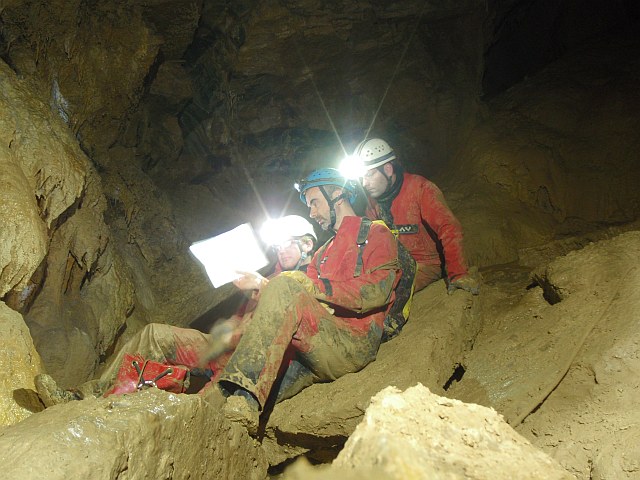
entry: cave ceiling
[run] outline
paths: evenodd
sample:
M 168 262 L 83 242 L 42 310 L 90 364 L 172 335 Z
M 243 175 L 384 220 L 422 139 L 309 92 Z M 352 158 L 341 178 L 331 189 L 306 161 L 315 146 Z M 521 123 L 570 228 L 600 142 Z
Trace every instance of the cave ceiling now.
M 268 176 L 294 178 L 317 162 L 332 163 L 367 133 L 381 134 L 395 145 L 411 168 L 431 174 L 443 168 L 475 121 L 479 98 L 504 90 L 585 39 L 601 34 L 619 23 L 634 9 L 633 2 L 553 2 L 542 0 L 384 1 L 208 1 L 172 0 L 115 2 L 6 0 L 2 10 L 1 56 L 20 74 L 38 77 L 96 164 L 107 167 L 106 151 L 116 145 L 133 149 L 136 163 L 163 189 L 170 189 L 178 183 L 199 184 L 213 191 L 225 185 L 219 174 L 232 165 L 250 169 L 259 179 Z

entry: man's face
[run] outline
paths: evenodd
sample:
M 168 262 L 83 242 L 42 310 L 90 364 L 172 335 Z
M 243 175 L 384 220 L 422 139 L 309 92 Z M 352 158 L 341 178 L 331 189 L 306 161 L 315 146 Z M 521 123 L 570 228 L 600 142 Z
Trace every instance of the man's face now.
M 330 217 L 330 210 L 329 205 L 319 187 L 310 187 L 305 194 L 306 203 L 310 210 L 308 215 L 319 224 L 323 230 L 328 231 L 331 222 Z
M 297 241 L 293 239 L 289 239 L 289 240 L 279 245 L 274 246 L 277 254 L 278 262 L 283 270 L 287 271 L 295 268 L 300 260 L 301 256 L 301 250 Z
M 384 194 L 388 187 L 388 181 L 384 174 L 380 172 L 379 168 L 373 168 L 365 173 L 362 179 L 362 184 L 368 195 L 373 198 L 377 198 Z

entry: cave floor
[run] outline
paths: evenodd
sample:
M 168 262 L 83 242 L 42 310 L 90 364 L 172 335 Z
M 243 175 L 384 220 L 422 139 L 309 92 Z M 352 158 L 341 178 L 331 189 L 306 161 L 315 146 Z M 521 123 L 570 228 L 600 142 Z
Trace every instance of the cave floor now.
M 464 375 L 448 389 L 447 396 L 493 407 L 523 436 L 554 458 L 578 478 L 615 478 L 637 478 L 640 473 L 638 450 L 640 412 L 636 400 L 640 384 L 638 309 L 640 305 L 638 263 L 635 257 L 640 241 L 636 231 L 608 240 L 586 246 L 537 269 L 514 264 L 495 266 L 482 271 L 484 281 L 482 294 L 474 305 L 475 316 L 482 320 L 482 327 L 464 361 Z M 560 291 L 560 299 L 550 293 Z

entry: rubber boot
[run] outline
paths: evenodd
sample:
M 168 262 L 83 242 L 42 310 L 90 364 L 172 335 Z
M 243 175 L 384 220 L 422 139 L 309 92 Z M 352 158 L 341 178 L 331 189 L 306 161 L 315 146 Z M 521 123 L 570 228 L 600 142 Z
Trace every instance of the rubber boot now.
M 259 422 L 259 404 L 256 398 L 251 393 L 239 387 L 232 395 L 228 397 L 223 408 L 223 412 L 226 418 L 232 422 L 239 423 L 245 427 L 250 435 L 255 436 L 257 433 Z

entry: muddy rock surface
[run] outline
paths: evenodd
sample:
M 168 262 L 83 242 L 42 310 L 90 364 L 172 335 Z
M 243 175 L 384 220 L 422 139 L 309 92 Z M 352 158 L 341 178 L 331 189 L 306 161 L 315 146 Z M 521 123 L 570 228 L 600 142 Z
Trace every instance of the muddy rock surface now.
M 465 358 L 466 374 L 448 393 L 455 397 L 493 407 L 525 437 L 551 455 L 579 478 L 632 478 L 638 474 L 633 426 L 640 415 L 633 398 L 638 392 L 638 306 L 637 286 L 639 265 L 640 232 L 632 231 L 585 246 L 557 259 L 544 268 L 533 271 L 520 270 L 486 272 L 482 306 L 485 322 L 472 351 Z
M 33 478 L 61 479 L 78 478 L 120 479 L 127 478 L 236 478 L 261 479 L 265 477 L 267 464 L 262 450 L 240 425 L 229 423 L 219 412 L 223 400 L 221 396 L 177 395 L 154 389 L 130 395 L 78 401 L 52 407 L 0 432 L 0 457 L 6 478 L 24 479 Z
M 0 352 L 0 368 L 4 373 L 0 378 L 0 426 L 12 425 L 43 409 L 41 403 L 35 394 L 34 377 L 43 371 L 42 361 L 34 345 L 27 327 L 19 314 L 0 302 L 0 335 L 3 339 L 3 346 Z
M 422 385 L 418 384 L 403 391 L 389 386 L 373 397 L 363 419 L 330 467 L 315 472 L 306 465 L 295 465 L 285 471 L 284 479 L 316 478 L 365 478 L 396 479 L 413 478 L 446 479 L 559 479 L 568 480 L 574 477 L 553 460 L 512 429 L 495 410 L 438 396 Z

